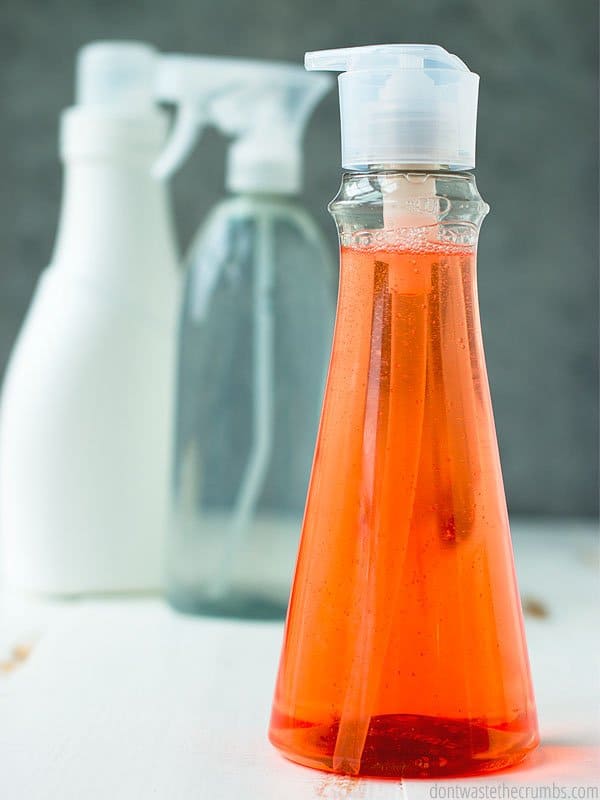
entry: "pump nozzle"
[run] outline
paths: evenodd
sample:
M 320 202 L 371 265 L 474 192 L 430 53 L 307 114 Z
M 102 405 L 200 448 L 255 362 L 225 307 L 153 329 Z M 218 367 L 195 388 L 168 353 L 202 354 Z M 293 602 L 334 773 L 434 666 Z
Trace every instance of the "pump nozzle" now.
M 407 44 L 390 44 L 310 52 L 305 57 L 306 70 L 342 71 L 339 78 L 342 150 L 342 163 L 345 168 L 360 170 L 372 165 L 391 166 L 414 165 L 450 167 L 454 169 L 471 169 L 475 163 L 475 134 L 479 77 L 456 56 L 437 45 Z

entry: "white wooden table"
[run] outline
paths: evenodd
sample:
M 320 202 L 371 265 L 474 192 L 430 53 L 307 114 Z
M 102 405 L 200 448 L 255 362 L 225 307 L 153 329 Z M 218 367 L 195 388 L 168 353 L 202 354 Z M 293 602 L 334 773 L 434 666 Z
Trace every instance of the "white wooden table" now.
M 176 616 L 159 599 L 91 601 L 41 605 L 5 595 L 0 610 L 0 697 L 0 798 L 7 800 L 331 800 L 413 798 L 449 799 L 459 786 L 475 793 L 453 796 L 491 798 L 525 797 L 541 797 L 534 787 L 549 786 L 547 798 L 558 800 L 556 786 L 565 790 L 560 800 L 591 798 L 600 783 L 598 744 L 599 723 L 598 554 L 596 527 L 588 523 L 542 522 L 513 525 L 517 565 L 524 602 L 533 612 L 526 620 L 544 746 L 525 766 L 481 779 L 442 782 L 357 780 L 329 775 L 288 763 L 267 743 L 266 734 L 282 632 L 280 624 L 242 623 Z M 25 659 L 19 645 L 33 643 L 31 655 Z

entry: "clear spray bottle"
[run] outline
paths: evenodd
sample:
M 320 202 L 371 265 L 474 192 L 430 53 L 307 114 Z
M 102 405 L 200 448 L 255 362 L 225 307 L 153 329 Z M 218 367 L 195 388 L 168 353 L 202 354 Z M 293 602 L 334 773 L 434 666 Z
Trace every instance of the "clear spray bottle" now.
M 482 344 L 475 278 L 476 250 L 480 224 L 488 210 L 469 171 L 474 166 L 478 76 L 441 47 L 426 45 L 385 45 L 306 54 L 306 68 L 342 71 L 339 81 L 342 122 L 342 186 L 329 208 L 338 226 L 341 250 L 340 290 L 334 342 L 271 721 L 270 740 L 289 758 L 309 766 L 340 773 L 403 778 L 478 774 L 514 765 L 538 744 L 537 722 Z
M 231 139 L 226 174 L 227 198 L 218 203 L 200 228 L 185 259 L 186 284 L 180 321 L 173 491 L 173 514 L 168 559 L 168 598 L 175 607 L 188 612 L 253 617 L 282 617 L 285 613 L 300 528 L 330 346 L 335 306 L 335 270 L 320 230 L 296 199 L 301 187 L 303 131 L 310 114 L 331 83 L 327 76 L 308 75 L 297 65 L 208 57 L 166 56 L 161 67 L 161 97 L 180 106 L 170 149 L 160 169 L 170 173 L 188 153 L 203 123 L 213 125 Z

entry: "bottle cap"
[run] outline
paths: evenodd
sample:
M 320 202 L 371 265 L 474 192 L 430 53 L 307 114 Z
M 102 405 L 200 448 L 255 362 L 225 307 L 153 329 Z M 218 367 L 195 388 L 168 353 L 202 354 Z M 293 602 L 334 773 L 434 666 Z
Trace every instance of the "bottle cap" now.
M 437 45 L 409 44 L 388 44 L 320 51 L 305 53 L 306 70 L 340 71 L 339 82 L 341 125 L 342 166 L 352 170 L 363 170 L 376 165 L 384 167 L 411 165 L 444 166 L 453 169 L 469 169 L 475 166 L 475 138 L 479 76 L 474 73 L 456 56 Z
M 142 42 L 126 41 L 97 41 L 86 45 L 79 50 L 77 57 L 75 105 L 63 112 L 61 120 L 60 143 L 61 154 L 64 158 L 93 157 L 119 158 L 147 166 L 155 161 L 164 143 L 167 130 L 167 116 L 158 106 L 156 100 L 156 73 L 159 55 L 154 48 Z
M 149 110 L 155 107 L 155 88 L 158 53 L 154 48 L 141 42 L 127 41 L 98 41 L 85 46 L 78 52 L 77 69 L 76 102 L 80 105 L 109 107 L 115 109 L 121 108 L 134 113 Z

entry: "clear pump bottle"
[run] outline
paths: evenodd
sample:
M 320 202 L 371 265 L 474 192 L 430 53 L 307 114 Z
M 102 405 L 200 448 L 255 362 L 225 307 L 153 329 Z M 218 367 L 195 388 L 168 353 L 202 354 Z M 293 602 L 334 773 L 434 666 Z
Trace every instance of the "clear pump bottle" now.
M 307 54 L 307 68 L 345 70 L 340 79 L 344 178 L 330 209 L 338 226 L 341 249 L 340 293 L 333 349 L 271 721 L 270 740 L 289 758 L 309 766 L 340 773 L 389 777 L 428 777 L 478 774 L 518 763 L 538 743 L 537 724 L 482 344 L 475 279 L 476 248 L 480 225 L 488 209 L 467 169 L 473 167 L 478 79 L 458 58 L 435 46 L 396 45 Z
M 295 66 L 205 58 L 202 83 L 209 97 L 202 119 L 232 137 L 227 170 L 228 197 L 218 204 L 201 227 L 185 260 L 186 283 L 180 324 L 172 526 L 168 558 L 168 598 L 175 607 L 186 612 L 264 618 L 284 616 L 300 528 L 330 346 L 335 305 L 335 271 L 320 230 L 295 197 L 300 190 L 301 136 L 308 116 L 330 84 Z

